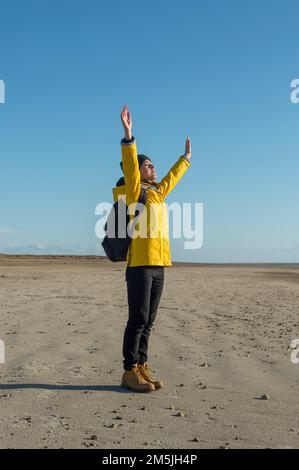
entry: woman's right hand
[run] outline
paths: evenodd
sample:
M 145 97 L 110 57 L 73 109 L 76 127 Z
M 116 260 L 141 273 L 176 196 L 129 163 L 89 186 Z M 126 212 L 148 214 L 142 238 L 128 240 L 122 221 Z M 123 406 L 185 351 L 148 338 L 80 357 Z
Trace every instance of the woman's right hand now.
M 124 128 L 125 136 L 125 137 L 127 140 L 131 140 L 132 136 L 132 122 L 131 115 L 128 109 L 128 107 L 129 106 L 125 105 L 121 112 L 121 120 Z

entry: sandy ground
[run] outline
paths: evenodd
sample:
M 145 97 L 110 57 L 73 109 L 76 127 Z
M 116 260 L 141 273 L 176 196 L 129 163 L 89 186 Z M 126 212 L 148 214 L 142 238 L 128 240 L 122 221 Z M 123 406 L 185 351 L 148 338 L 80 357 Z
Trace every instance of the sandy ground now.
M 290 342 L 299 336 L 298 316 L 299 306 L 299 265 L 181 265 L 166 269 L 164 290 L 150 344 L 150 366 L 166 384 L 165 389 L 146 394 L 133 393 L 120 387 L 122 371 L 122 338 L 127 319 L 126 288 L 123 263 L 113 264 L 101 258 L 0 256 L 0 338 L 5 342 L 6 364 L 0 364 L 0 448 L 162 448 L 299 448 L 299 415 L 298 411 L 299 365 L 291 362 Z M 269 395 L 269 400 L 259 399 L 264 394 Z

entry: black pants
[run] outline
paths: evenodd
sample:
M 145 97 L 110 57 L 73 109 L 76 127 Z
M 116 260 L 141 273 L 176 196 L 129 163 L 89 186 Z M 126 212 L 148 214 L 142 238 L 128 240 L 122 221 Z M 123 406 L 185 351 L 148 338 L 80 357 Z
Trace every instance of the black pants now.
M 147 362 L 147 353 L 150 334 L 157 312 L 164 284 L 164 266 L 139 266 L 137 267 L 126 267 L 126 274 L 127 290 L 128 298 L 129 316 L 127 324 L 125 329 L 123 343 L 124 369 L 130 370 L 132 365 L 137 363 L 142 364 Z

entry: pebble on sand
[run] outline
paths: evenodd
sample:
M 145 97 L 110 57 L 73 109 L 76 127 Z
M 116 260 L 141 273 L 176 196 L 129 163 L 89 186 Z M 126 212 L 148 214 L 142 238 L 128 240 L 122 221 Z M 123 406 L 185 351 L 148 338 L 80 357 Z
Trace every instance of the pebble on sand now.
M 260 399 L 263 400 L 270 400 L 270 396 L 266 394 L 262 394 L 264 395 L 261 395 Z

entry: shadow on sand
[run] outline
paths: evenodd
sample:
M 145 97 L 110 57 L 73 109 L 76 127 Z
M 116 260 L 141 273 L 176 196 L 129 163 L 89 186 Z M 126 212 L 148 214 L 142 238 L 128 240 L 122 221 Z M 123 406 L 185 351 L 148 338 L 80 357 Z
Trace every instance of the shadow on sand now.
M 129 393 L 133 393 L 129 390 L 124 388 L 119 385 L 85 385 L 87 386 L 81 385 L 62 385 L 40 384 L 23 384 L 15 383 L 13 384 L 0 384 L 0 390 L 9 390 L 32 389 L 42 389 L 46 390 L 69 391 L 101 391 L 108 392 Z

